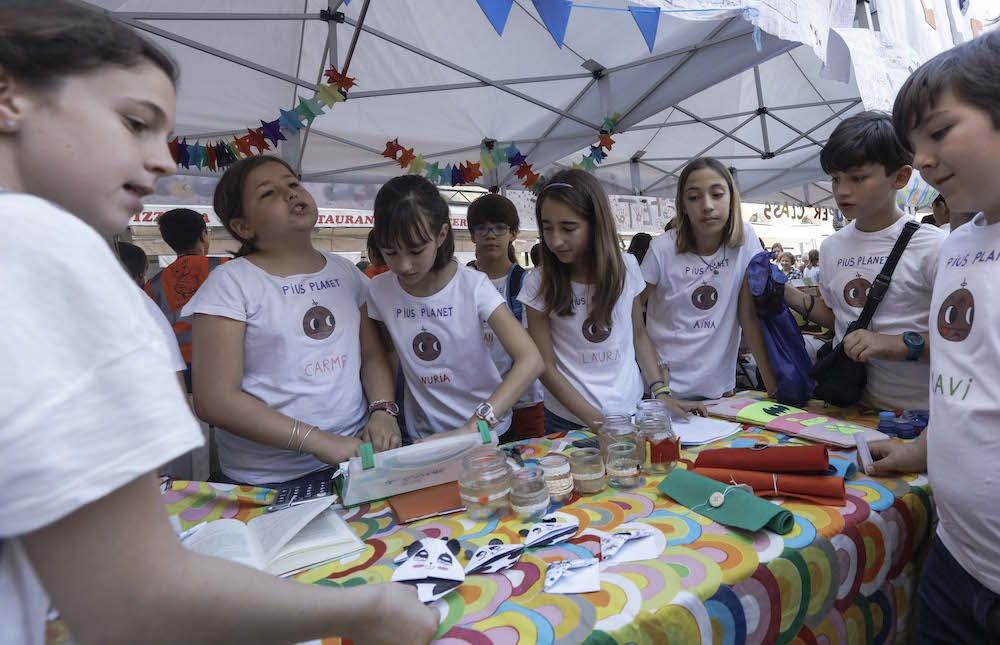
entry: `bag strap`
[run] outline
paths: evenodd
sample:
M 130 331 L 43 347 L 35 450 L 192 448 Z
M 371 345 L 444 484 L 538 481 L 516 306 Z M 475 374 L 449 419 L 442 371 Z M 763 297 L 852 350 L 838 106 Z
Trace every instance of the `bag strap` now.
M 518 320 L 523 322 L 523 304 L 516 298 L 521 290 L 526 270 L 518 264 L 514 263 L 509 271 L 507 281 L 507 303 L 509 308 Z
M 905 223 L 903 230 L 869 291 L 865 305 L 857 321 L 852 325 L 852 329 L 864 329 L 868 327 L 875 312 L 887 291 L 891 281 L 891 277 L 910 239 L 921 225 L 912 220 Z

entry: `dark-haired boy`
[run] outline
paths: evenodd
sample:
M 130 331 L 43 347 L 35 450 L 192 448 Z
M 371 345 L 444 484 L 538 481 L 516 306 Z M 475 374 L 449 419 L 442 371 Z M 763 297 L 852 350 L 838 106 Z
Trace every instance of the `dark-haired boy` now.
M 497 194 L 487 194 L 475 200 L 469 207 L 467 215 L 467 224 L 476 249 L 475 269 L 486 273 L 518 320 L 526 324 L 522 303 L 517 299 L 526 271 L 516 263 L 512 244 L 519 230 L 519 219 L 516 207 L 509 199 Z M 544 394 L 540 381 L 535 380 L 513 407 L 513 414 L 510 429 L 502 438 L 503 443 L 544 436 Z M 483 327 L 484 340 L 491 353 L 493 361 L 502 377 L 512 368 L 513 361 L 502 345 L 497 341 L 490 326 L 484 322 Z
M 836 204 L 850 223 L 822 243 L 820 255 L 820 300 L 795 289 L 786 289 L 786 302 L 807 319 L 835 331 L 835 343 L 842 340 L 848 357 L 867 364 L 867 384 L 862 403 L 877 409 L 927 410 L 929 365 L 927 357 L 928 314 L 939 249 L 945 234 L 933 226 L 921 225 L 910 240 L 892 276 L 891 283 L 868 328 L 845 335 L 848 326 L 858 318 L 866 302 L 868 293 L 908 219 L 896 206 L 896 192 L 907 184 L 912 171 L 912 157 L 896 137 L 889 114 L 867 111 L 843 120 L 836 128 L 821 151 L 821 166 L 831 177 Z
M 154 301 L 172 326 L 186 364 L 185 381 L 187 391 L 191 394 L 192 330 L 190 322 L 180 320 L 180 311 L 207 278 L 210 271 L 224 262 L 224 258 L 207 257 L 211 238 L 203 216 L 192 209 L 178 208 L 163 213 L 158 220 L 158 227 L 164 240 L 178 256 L 176 260 L 164 269 L 145 285 L 145 291 Z
M 918 643 L 1000 643 L 1000 417 L 1000 301 L 997 284 L 1000 277 L 1000 74 L 1000 32 L 992 32 L 938 55 L 916 70 L 901 88 L 894 105 L 893 122 L 902 141 L 915 152 L 914 161 L 924 179 L 943 194 L 954 213 L 979 212 L 971 221 L 953 231 L 941 248 L 930 311 L 930 349 L 933 362 L 930 378 L 930 426 L 915 443 L 882 442 L 872 445 L 876 473 L 928 471 L 938 513 L 937 537 L 924 566 L 918 589 Z

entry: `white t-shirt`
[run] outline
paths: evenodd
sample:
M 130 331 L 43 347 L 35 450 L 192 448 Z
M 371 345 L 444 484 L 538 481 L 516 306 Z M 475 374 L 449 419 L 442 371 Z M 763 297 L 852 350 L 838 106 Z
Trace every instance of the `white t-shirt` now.
M 738 299 L 743 279 L 750 259 L 763 250 L 752 226 L 744 222 L 744 243 L 736 248 L 722 246 L 711 258 L 704 258 L 692 252 L 678 254 L 676 250 L 676 230 L 669 231 L 653 239 L 643 262 L 642 271 L 645 282 L 656 286 L 647 302 L 647 329 L 661 360 L 669 366 L 671 394 L 679 399 L 705 397 L 717 398 L 734 389 L 737 359 L 741 334 L 738 317 Z
M 940 230 L 946 233 L 950 233 L 951 232 L 950 221 L 949 223 L 945 223 L 940 226 L 939 229 Z
M 368 280 L 349 260 L 327 252 L 325 268 L 315 273 L 280 277 L 269 274 L 245 257 L 234 259 L 213 270 L 191 300 L 182 309 L 183 318 L 199 313 L 224 317 L 246 323 L 242 389 L 276 411 L 332 434 L 353 436 L 363 429 L 367 418 L 367 400 L 361 384 L 360 310 L 366 299 Z M 313 456 L 270 446 L 221 430 L 216 433 L 221 470 L 228 477 L 239 482 L 260 483 L 289 481 L 328 466 Z
M 867 298 L 867 293 L 900 235 L 908 218 L 901 217 L 894 224 L 878 232 L 863 232 L 857 229 L 854 220 L 822 243 L 820 257 L 822 281 L 819 288 L 824 301 L 835 314 L 835 343 L 841 341 L 848 326 L 859 317 Z M 928 332 L 928 313 L 940 246 L 947 235 L 934 226 L 921 225 L 911 238 L 892 276 L 890 285 L 868 328 L 877 333 L 896 335 L 909 331 L 924 333 Z M 867 364 L 867 385 L 863 403 L 878 409 L 927 409 L 929 362 L 870 359 Z
M 809 280 L 812 285 L 818 285 L 821 279 L 821 271 L 819 266 L 807 266 L 802 273 L 804 278 Z
M 141 300 L 146 310 L 154 321 L 164 336 L 170 358 L 170 364 L 176 373 L 185 371 L 187 367 L 180 350 L 176 335 L 162 311 L 150 297 L 143 290 Z
M 930 374 L 930 423 L 928 439 L 928 468 L 939 519 L 937 533 L 965 571 L 996 593 L 1000 592 L 1000 481 L 997 476 L 1000 459 L 1000 291 L 997 286 L 1000 273 L 1000 224 L 988 225 L 981 212 L 969 223 L 955 230 L 942 245 L 930 309 L 930 344 L 932 360 Z
M 0 352 L 5 366 L 0 375 L 0 487 L 4 492 L 0 518 L 0 641 L 33 645 L 43 643 L 48 601 L 19 537 L 56 522 L 201 444 L 202 436 L 171 369 L 163 336 L 143 309 L 142 295 L 99 235 L 85 223 L 49 202 L 25 194 L 0 194 L 0 325 Z
M 483 322 L 483 336 L 494 363 L 502 376 L 506 375 L 513 365 L 513 360 L 507 352 L 488 324 Z M 542 401 L 544 397 L 543 389 L 540 381 L 536 379 L 524 392 L 512 409 L 520 409 L 534 405 Z M 492 283 L 506 302 L 508 297 L 507 293 L 509 272 L 507 276 L 491 280 Z M 527 329 L 527 315 L 522 315 L 522 323 Z M 528 278 L 526 273 L 524 279 Z
M 405 377 L 404 408 L 406 431 L 414 440 L 461 427 L 474 413 L 477 407 L 491 396 L 501 383 L 501 375 L 492 361 L 483 361 L 489 354 L 482 332 L 482 325 L 504 301 L 484 273 L 458 264 L 456 273 L 443 288 L 431 296 L 421 297 L 411 295 L 401 287 L 395 274 L 389 271 L 371 280 L 368 304 L 368 316 L 383 323 L 392 338 Z M 511 417 L 509 410 L 494 429 L 499 436 L 509 428 Z
M 606 414 L 632 414 L 643 394 L 643 382 L 636 360 L 633 334 L 632 311 L 635 298 L 639 296 L 645 287 L 637 261 L 631 254 L 625 253 L 621 255 L 625 264 L 626 274 L 622 293 L 612 311 L 611 330 L 606 330 L 592 324 L 589 319 L 590 303 L 594 289 L 593 285 L 573 282 L 573 313 L 564 317 L 550 312 L 549 319 L 554 354 L 559 371 L 588 403 Z M 548 309 L 540 291 L 543 267 L 527 275 L 518 298 L 526 306 L 544 313 Z M 544 407 L 561 418 L 583 425 L 588 423 L 574 416 L 552 393 L 544 390 Z

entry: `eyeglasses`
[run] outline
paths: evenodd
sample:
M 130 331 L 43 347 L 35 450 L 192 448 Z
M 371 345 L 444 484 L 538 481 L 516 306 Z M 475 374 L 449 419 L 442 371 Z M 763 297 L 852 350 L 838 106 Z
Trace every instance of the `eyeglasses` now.
M 488 234 L 492 234 L 496 236 L 501 236 L 507 234 L 510 230 L 510 226 L 500 223 L 499 224 L 487 225 L 482 225 L 476 226 L 471 229 L 472 233 L 477 236 L 484 236 Z

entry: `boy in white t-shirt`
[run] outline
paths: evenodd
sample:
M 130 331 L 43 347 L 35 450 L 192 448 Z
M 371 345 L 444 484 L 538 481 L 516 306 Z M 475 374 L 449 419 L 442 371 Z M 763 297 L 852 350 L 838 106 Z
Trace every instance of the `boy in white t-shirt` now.
M 928 471 L 939 518 L 936 539 L 924 565 L 918 589 L 918 643 L 1000 643 L 1000 487 L 996 481 L 1000 449 L 1000 303 L 996 286 L 1000 273 L 1000 76 L 983 71 L 1000 69 L 1000 32 L 993 32 L 936 56 L 914 72 L 897 95 L 893 117 L 899 137 L 915 152 L 914 161 L 924 179 L 944 194 L 954 213 L 981 211 L 972 221 L 956 228 L 942 245 L 930 311 L 930 425 L 915 443 L 885 442 L 872 445 L 875 473 Z
M 475 268 L 487 275 L 507 304 L 513 314 L 526 326 L 527 322 L 522 303 L 517 299 L 527 271 L 517 264 L 513 244 L 518 232 L 519 220 L 516 206 L 508 199 L 498 194 L 488 194 L 477 199 L 468 207 L 467 224 L 476 248 Z M 507 442 L 544 436 L 544 393 L 540 381 L 536 380 L 523 393 L 513 408 L 511 426 L 502 439 Z M 483 322 L 483 336 L 494 363 L 501 374 L 507 373 L 514 362 L 496 337 L 489 325 Z
M 836 203 L 850 223 L 822 243 L 820 255 L 821 300 L 790 287 L 785 290 L 786 302 L 807 319 L 835 331 L 834 344 L 843 341 L 845 353 L 852 359 L 867 364 L 867 384 L 862 403 L 877 409 L 928 409 L 927 318 L 940 245 L 945 235 L 936 228 L 925 224 L 911 238 L 891 278 L 891 283 L 868 328 L 845 334 L 849 325 L 859 317 L 875 280 L 908 220 L 895 204 L 896 192 L 906 184 L 912 171 L 912 155 L 902 147 L 893 130 L 889 115 L 869 110 L 846 119 L 837 126 L 821 152 L 821 165 L 831 177 Z

